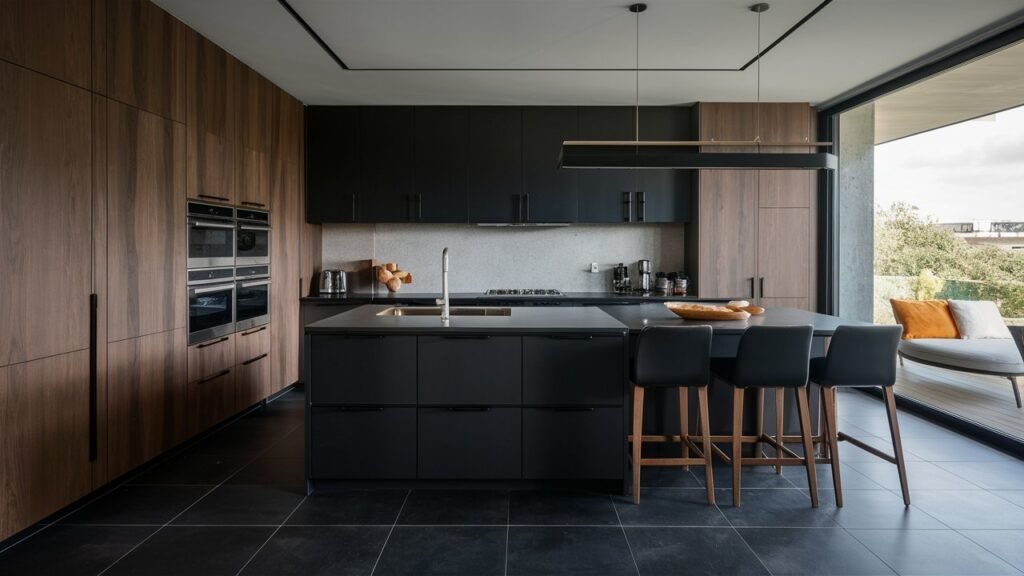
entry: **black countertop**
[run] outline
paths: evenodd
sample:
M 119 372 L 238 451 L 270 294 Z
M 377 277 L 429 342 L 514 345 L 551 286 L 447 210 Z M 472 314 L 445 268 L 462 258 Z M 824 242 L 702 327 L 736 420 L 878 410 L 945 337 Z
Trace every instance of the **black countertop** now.
M 620 306 L 600 306 L 601 309 L 626 326 L 632 332 L 637 332 L 648 326 L 710 325 L 717 335 L 740 335 L 750 326 L 777 326 L 812 325 L 816 336 L 831 336 L 839 325 L 864 325 L 864 322 L 845 320 L 838 317 L 789 308 L 768 308 L 763 315 L 755 316 L 743 321 L 689 321 L 681 319 L 661 304 L 651 304 Z
M 459 305 L 485 305 L 489 303 L 500 302 L 549 305 L 568 304 L 612 305 L 617 304 L 640 304 L 650 302 L 681 301 L 699 301 L 697 296 L 666 296 L 631 294 L 626 295 L 609 292 L 567 292 L 560 296 L 513 296 L 507 295 L 493 296 L 475 292 L 450 294 L 451 303 Z M 376 303 L 399 304 L 424 304 L 433 305 L 436 299 L 441 297 L 441 293 L 426 293 L 404 292 L 393 293 L 385 292 L 376 294 L 362 293 L 355 293 L 335 295 L 309 296 L 300 299 L 304 302 L 327 304 L 361 304 Z
M 437 316 L 377 316 L 388 305 L 366 305 L 305 326 L 306 334 L 360 333 L 423 334 L 526 334 L 530 333 L 567 334 L 576 333 L 622 335 L 626 334 L 627 327 L 597 307 L 515 307 L 510 316 L 452 316 L 446 326 Z

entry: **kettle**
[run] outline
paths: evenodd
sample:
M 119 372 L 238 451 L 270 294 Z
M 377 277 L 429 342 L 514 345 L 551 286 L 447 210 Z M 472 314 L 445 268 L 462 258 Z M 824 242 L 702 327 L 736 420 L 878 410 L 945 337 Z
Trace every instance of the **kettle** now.
M 347 292 L 347 276 L 345 272 L 338 270 L 323 270 L 320 275 L 319 293 L 322 295 L 329 294 L 343 294 Z

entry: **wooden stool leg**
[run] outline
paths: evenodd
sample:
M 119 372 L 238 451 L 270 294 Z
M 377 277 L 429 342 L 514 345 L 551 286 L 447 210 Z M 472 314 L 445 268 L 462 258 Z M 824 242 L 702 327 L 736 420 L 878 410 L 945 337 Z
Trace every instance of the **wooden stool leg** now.
M 779 446 L 784 445 L 784 399 L 785 401 L 784 389 L 780 388 L 776 388 L 774 392 L 775 400 L 776 422 L 776 440 Z M 780 449 L 776 449 L 776 458 L 778 462 L 776 465 L 776 473 L 781 476 L 782 470 L 782 466 L 781 462 L 785 453 Z
M 756 411 L 756 433 L 758 439 L 754 446 L 755 452 L 755 456 L 759 457 L 764 456 L 764 447 L 761 438 L 764 434 L 765 391 L 762 387 L 757 390 Z
M 643 388 L 635 384 L 633 386 L 633 504 L 640 504 L 640 453 L 643 446 Z
M 897 411 L 894 393 L 892 386 L 883 387 L 883 395 L 885 401 L 893 448 L 900 481 L 901 489 L 905 506 L 910 506 L 910 496 L 907 478 L 905 462 L 897 418 Z
M 689 444 L 687 440 L 689 433 L 689 424 L 688 420 L 689 412 L 688 403 L 689 389 L 685 387 L 678 387 L 679 398 L 680 430 L 680 439 L 682 446 L 682 457 L 687 460 L 690 456 Z M 689 471 L 689 465 L 684 463 L 683 470 Z
M 739 508 L 741 501 L 740 492 L 741 488 L 740 484 L 740 480 L 742 460 L 742 426 L 743 410 L 744 388 L 734 387 L 733 404 L 733 421 L 732 452 L 731 456 L 732 464 L 732 479 L 733 505 Z
M 708 393 L 707 386 L 702 386 L 698 390 L 699 417 L 703 448 L 705 473 L 705 480 L 708 505 L 715 505 L 715 498 L 713 476 L 711 439 L 709 421 Z
M 835 493 L 835 502 L 837 507 L 843 506 L 839 456 L 838 451 L 838 428 L 836 416 L 836 407 L 835 402 L 836 396 L 834 388 L 821 387 L 821 399 L 823 410 L 823 434 L 827 443 Z
M 818 507 L 818 499 L 816 477 L 815 456 L 812 443 L 808 397 L 806 386 L 796 389 L 797 401 L 797 406 L 799 414 L 801 434 L 804 453 L 804 459 L 806 464 L 809 490 L 811 498 L 812 507 Z
M 1022 404 L 1022 400 L 1021 393 L 1019 387 L 1018 377 L 1009 377 L 1010 382 L 1014 393 L 1017 407 L 1020 408 L 1024 407 Z
M 644 388 L 635 385 L 633 386 L 632 443 L 632 492 L 634 504 L 638 504 L 640 496 L 640 481 L 642 441 L 642 432 L 644 397 Z

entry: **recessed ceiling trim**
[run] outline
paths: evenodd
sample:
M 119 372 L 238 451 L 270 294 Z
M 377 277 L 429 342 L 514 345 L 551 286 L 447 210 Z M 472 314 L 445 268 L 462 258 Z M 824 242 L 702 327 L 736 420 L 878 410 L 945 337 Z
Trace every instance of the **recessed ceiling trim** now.
M 427 67 L 415 68 L 392 67 L 386 68 L 355 68 L 348 66 L 340 56 L 326 43 L 306 20 L 285 0 L 277 0 L 281 5 L 325 52 L 345 71 L 374 72 L 549 72 L 635 72 L 637 67 L 589 67 L 585 68 L 571 67 L 517 68 L 482 68 L 478 67 L 444 68 Z M 642 72 L 743 72 L 762 58 L 831 3 L 834 0 L 823 0 L 819 4 L 750 60 L 736 68 L 638 68 Z

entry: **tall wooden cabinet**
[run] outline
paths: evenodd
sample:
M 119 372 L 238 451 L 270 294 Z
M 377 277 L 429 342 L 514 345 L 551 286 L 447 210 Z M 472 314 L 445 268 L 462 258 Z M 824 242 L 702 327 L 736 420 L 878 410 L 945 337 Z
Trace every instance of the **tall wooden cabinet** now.
M 695 225 L 687 231 L 688 264 L 694 275 L 698 295 L 707 298 L 744 298 L 768 306 L 780 306 L 816 310 L 816 180 L 814 171 L 755 170 L 703 170 L 698 173 Z M 696 109 L 700 140 L 752 140 L 759 136 L 764 142 L 801 142 L 814 140 L 813 108 L 803 103 L 700 103 Z M 811 149 L 762 147 L 761 152 L 807 151 Z M 705 151 L 752 151 L 756 149 L 709 147 Z

